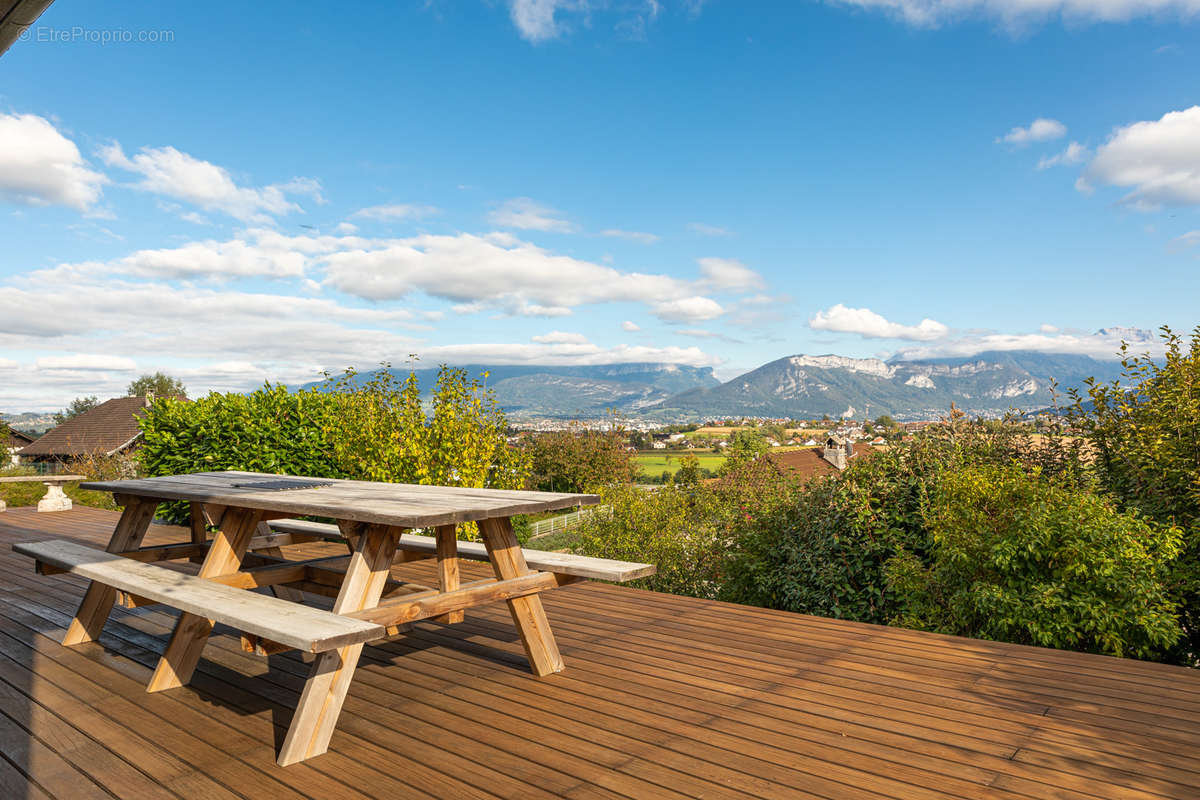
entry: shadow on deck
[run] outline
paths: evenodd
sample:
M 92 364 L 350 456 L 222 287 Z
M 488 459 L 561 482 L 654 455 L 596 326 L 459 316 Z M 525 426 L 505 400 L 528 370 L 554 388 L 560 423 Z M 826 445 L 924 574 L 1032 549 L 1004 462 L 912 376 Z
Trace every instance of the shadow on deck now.
M 1091 797 L 1095 798 L 1200 798 L 1200 672 L 1160 665 L 890 629 L 596 584 L 579 584 L 543 596 L 568 669 L 543 680 L 531 676 L 504 604 L 471 612 L 460 626 L 425 623 L 394 641 L 366 648 L 328 754 L 291 767 L 277 768 L 273 757 L 309 668 L 295 653 L 263 659 L 241 652 L 236 634 L 217 628 L 191 687 L 150 695 L 143 690 L 174 623 L 174 614 L 154 606 L 114 612 L 100 643 L 65 649 L 58 643 L 86 585 L 73 576 L 38 577 L 29 560 L 10 552 L 12 542 L 65 537 L 103 547 L 117 519 L 116 513 L 84 508 L 48 515 L 21 507 L 0 517 L 0 798 L 279 798 L 658 797 L 993 798 Z M 154 525 L 146 545 L 187 539 L 183 530 Z M 396 574 L 432 581 L 428 561 L 396 567 Z

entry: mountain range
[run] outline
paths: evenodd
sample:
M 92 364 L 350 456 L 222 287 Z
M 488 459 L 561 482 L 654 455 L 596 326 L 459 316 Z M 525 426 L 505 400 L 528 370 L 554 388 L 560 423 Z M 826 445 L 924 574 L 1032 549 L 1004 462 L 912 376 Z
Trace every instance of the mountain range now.
M 952 403 L 972 415 L 999 415 L 1013 409 L 1031 411 L 1052 405 L 1054 385 L 1062 392 L 1071 387 L 1082 387 L 1086 377 L 1108 382 L 1119 375 L 1120 363 L 1073 354 L 1056 354 L 1028 351 L 991 351 L 966 357 L 885 360 L 834 355 L 794 355 L 775 360 L 726 382 L 718 381 L 711 368 L 658 363 L 641 363 L 583 366 L 465 366 L 472 377 L 488 371 L 487 385 L 494 390 L 499 405 L 513 418 L 596 418 L 613 408 L 621 415 L 668 420 L 731 416 L 806 418 L 891 415 L 898 420 L 930 419 L 946 414 Z M 431 391 L 436 381 L 436 369 L 415 370 L 423 390 Z M 407 369 L 391 371 L 406 376 Z
M 487 372 L 486 385 L 494 391 L 498 403 L 511 417 L 590 418 L 602 416 L 611 408 L 624 415 L 637 415 L 659 406 L 674 396 L 691 390 L 713 388 L 720 385 L 711 368 L 662 363 L 626 363 L 619 364 L 579 366 L 489 365 L 474 364 L 461 367 L 474 379 Z M 438 368 L 413 369 L 423 393 L 430 394 L 436 385 Z M 406 377 L 410 370 L 393 368 L 388 371 L 400 378 Z M 321 385 L 313 382 L 305 388 Z
M 908 360 L 859 359 L 833 355 L 795 355 L 773 361 L 716 387 L 697 387 L 665 400 L 661 407 L 704 416 L 742 416 L 812 418 L 817 416 L 872 418 L 886 413 L 899 420 L 934 418 L 946 414 L 952 403 L 972 415 L 999 415 L 1013 409 L 1027 412 L 1052 405 L 1055 385 L 1061 393 L 1072 387 L 1081 388 L 1088 377 L 1107 382 L 1118 376 L 1121 364 L 1073 354 L 1051 354 L 1029 351 L 993 351 L 967 357 Z

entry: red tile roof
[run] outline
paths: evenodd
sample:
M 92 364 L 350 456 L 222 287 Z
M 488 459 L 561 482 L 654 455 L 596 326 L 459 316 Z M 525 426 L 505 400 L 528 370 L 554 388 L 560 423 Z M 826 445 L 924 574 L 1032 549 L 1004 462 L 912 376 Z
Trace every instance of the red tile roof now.
M 781 474 L 806 480 L 815 477 L 834 474 L 840 471 L 831 463 L 823 457 L 823 447 L 807 447 L 802 449 L 779 452 L 768 452 L 766 457 Z M 849 460 L 851 464 L 859 458 L 868 456 L 873 452 L 872 448 L 863 444 L 854 447 L 854 453 Z
M 782 452 L 769 452 L 766 457 L 781 474 L 804 479 L 838 473 L 837 468 L 822 456 L 823 448 L 819 447 L 806 447 L 801 449 Z
M 109 454 L 127 449 L 142 436 L 137 423 L 149 401 L 144 397 L 124 397 L 109 400 L 59 425 L 20 451 L 20 457 L 70 457 L 99 452 Z

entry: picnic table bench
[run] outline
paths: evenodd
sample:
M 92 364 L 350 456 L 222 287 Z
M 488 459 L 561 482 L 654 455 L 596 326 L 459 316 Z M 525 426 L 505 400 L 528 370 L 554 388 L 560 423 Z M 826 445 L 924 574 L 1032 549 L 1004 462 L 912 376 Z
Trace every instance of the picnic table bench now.
M 534 673 L 540 677 L 564 669 L 539 593 L 588 578 L 622 582 L 654 574 L 653 565 L 521 549 L 512 530 L 510 516 L 597 503 L 595 495 L 476 489 L 291 477 L 247 472 L 210 472 L 145 479 L 87 483 L 83 488 L 111 491 L 124 510 L 105 551 L 66 540 L 18 543 L 12 549 L 33 558 L 39 573 L 71 572 L 92 581 L 62 643 L 66 646 L 96 640 L 115 603 L 131 607 L 161 603 L 182 612 L 147 689 L 151 693 L 188 684 L 215 622 L 240 630 L 243 649 L 263 655 L 294 649 L 316 655 L 277 760 L 282 767 L 326 752 L 364 644 L 397 634 L 418 620 L 458 623 L 466 610 L 484 603 L 506 601 Z M 191 541 L 143 548 L 142 541 L 161 501 L 190 502 Z M 392 579 L 393 563 L 428 558 L 437 559 L 438 588 Z M 287 560 L 281 547 L 323 540 L 345 543 L 350 554 L 298 560 Z M 495 578 L 461 583 L 459 558 L 491 562 Z M 458 524 L 477 522 L 482 543 L 457 541 Z M 305 604 L 308 594 L 334 598 L 331 611 Z M 331 525 L 292 518 L 313 515 L 337 520 Z M 195 574 L 188 573 L 187 560 L 201 562 Z M 246 590 L 268 588 L 274 596 Z M 408 531 L 433 531 L 432 537 Z
M 65 511 L 72 509 L 72 501 L 67 497 L 62 488 L 63 484 L 74 481 L 84 480 L 85 476 L 68 474 L 52 474 L 48 475 L 12 476 L 0 477 L 0 483 L 33 482 L 41 482 L 45 484 L 48 491 L 38 503 L 37 508 L 39 512 Z M 6 503 L 0 499 L 0 512 L 6 511 Z

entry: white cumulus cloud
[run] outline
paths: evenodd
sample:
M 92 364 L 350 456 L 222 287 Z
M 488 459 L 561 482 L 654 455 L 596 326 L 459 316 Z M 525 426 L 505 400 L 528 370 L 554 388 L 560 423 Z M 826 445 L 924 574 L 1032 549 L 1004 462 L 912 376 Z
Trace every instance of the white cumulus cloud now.
M 1034 142 L 1047 141 L 1061 138 L 1066 135 L 1067 127 L 1057 120 L 1045 118 L 1037 118 L 1027 127 L 1014 127 L 1005 135 L 996 141 L 1020 146 Z
M 372 243 L 369 247 L 342 249 L 320 259 L 326 267 L 326 283 L 339 290 L 371 301 L 396 300 L 416 291 L 461 304 L 458 311 L 471 312 L 494 306 L 509 313 L 530 316 L 565 316 L 574 306 L 607 302 L 638 302 L 658 305 L 663 301 L 689 297 L 694 291 L 692 283 L 666 275 L 626 272 L 567 256 L 555 254 L 507 234 L 427 235 Z M 689 300 L 706 302 L 719 309 L 714 300 L 693 297 Z
M 1176 237 L 1168 243 L 1168 250 L 1171 252 L 1179 252 L 1200 245 L 1200 230 L 1193 230 Z
M 532 342 L 547 344 L 588 344 L 589 340 L 583 334 L 572 332 L 559 331 L 555 330 L 548 333 L 531 337 Z
M 1054 155 L 1044 157 L 1038 161 L 1037 169 L 1041 170 L 1062 165 L 1072 165 L 1080 163 L 1085 160 L 1088 155 L 1088 149 L 1077 142 L 1073 141 L 1062 151 Z
M 1005 351 L 1024 350 L 1048 353 L 1070 353 L 1089 356 L 1099 359 L 1112 359 L 1118 356 L 1122 341 L 1128 342 L 1133 352 L 1159 354 L 1164 350 L 1152 332 L 1128 327 L 1105 328 L 1091 333 L 1079 331 L 1064 331 L 1051 326 L 1042 325 L 1039 333 L 982 333 L 941 340 L 931 344 L 902 349 L 895 355 L 905 359 L 968 356 L 988 351 Z
M 210 211 L 219 211 L 242 221 L 265 222 L 276 216 L 304 210 L 290 198 L 299 194 L 311 197 L 318 203 L 323 202 L 318 181 L 308 178 L 294 178 L 288 182 L 260 187 L 239 186 L 225 168 L 197 158 L 169 146 L 160 148 L 144 147 L 132 157 L 127 156 L 120 145 L 115 142 L 101 149 L 100 154 L 106 164 L 140 175 L 142 179 L 134 184 L 134 188 L 185 201 Z
M 561 6 L 572 7 L 577 4 L 560 0 L 510 0 L 510 16 L 522 38 L 535 43 L 555 38 L 560 34 L 560 28 L 555 14 Z
M 621 327 L 623 331 L 628 332 L 637 332 L 641 330 L 641 327 L 636 323 L 630 320 L 626 320 L 621 323 Z
M 690 231 L 699 235 L 717 237 L 731 236 L 732 232 L 725 228 L 698 222 L 690 222 L 687 226 Z
M 715 290 L 736 290 L 745 291 L 764 288 L 765 282 L 760 274 L 734 259 L 707 257 L 698 260 L 703 283 Z
M 501 227 L 564 233 L 576 231 L 578 226 L 563 217 L 558 210 L 540 205 L 527 196 L 509 199 L 489 214 L 489 221 Z
M 1191 18 L 1200 12 L 1200 0 L 827 0 L 833 4 L 879 10 L 897 17 L 909 24 L 921 27 L 933 27 L 970 18 L 993 19 L 1011 27 L 1024 26 L 1057 18 L 1070 22 L 1122 22 L 1141 17 L 1166 17 Z
M 35 363 L 36 368 L 40 370 L 95 370 L 130 371 L 136 369 L 136 364 L 132 359 L 109 355 L 85 354 L 71 354 L 73 355 L 50 356 L 37 359 Z
M 440 209 L 430 205 L 404 204 L 392 204 L 363 208 L 351 215 L 351 218 L 361 218 L 382 221 L 392 221 L 408 219 L 420 219 L 440 213 Z
M 59 132 L 51 122 L 42 117 L 30 114 L 10 115 L 0 113 L 0 201 L 35 206 L 61 205 L 85 211 L 98 201 L 108 177 L 90 168 L 75 143 Z
M 893 322 L 867 308 L 851 308 L 841 304 L 836 304 L 828 309 L 817 312 L 808 322 L 811 329 L 857 334 L 867 338 L 888 338 L 927 341 L 944 337 L 949 331 L 947 326 L 934 320 L 926 318 L 916 325 L 905 325 Z
M 1123 199 L 1125 204 L 1144 209 L 1151 209 L 1163 206 L 1200 206 L 1200 106 L 1193 106 L 1185 110 L 1169 112 L 1158 120 L 1142 121 L 1116 129 L 1106 143 L 1097 149 L 1095 156 L 1085 170 L 1078 185 L 1085 190 L 1100 183 L 1130 189 Z
M 644 244 L 652 244 L 659 241 L 660 237 L 654 234 L 646 232 L 619 230 L 621 229 L 605 229 L 600 232 L 602 236 L 614 238 L 619 238 Z
M 723 314 L 724 310 L 720 304 L 710 298 L 701 296 L 693 296 L 684 298 L 653 303 L 651 307 L 652 312 L 661 319 L 672 322 L 697 322 L 713 319 Z
M 619 3 L 610 3 L 603 0 L 508 0 L 510 17 L 521 38 L 535 44 L 558 38 L 569 32 L 572 26 L 566 19 L 573 15 L 581 17 L 584 24 L 590 24 L 591 17 L 597 13 L 618 16 L 612 27 L 626 38 L 641 39 L 645 37 L 647 26 L 660 15 L 662 8 L 661 0 L 625 0 Z M 685 0 L 686 7 L 698 14 L 701 3 L 696 0 Z

